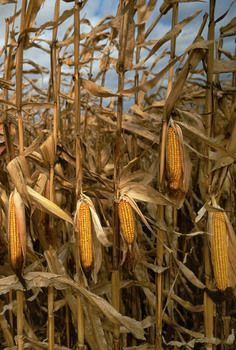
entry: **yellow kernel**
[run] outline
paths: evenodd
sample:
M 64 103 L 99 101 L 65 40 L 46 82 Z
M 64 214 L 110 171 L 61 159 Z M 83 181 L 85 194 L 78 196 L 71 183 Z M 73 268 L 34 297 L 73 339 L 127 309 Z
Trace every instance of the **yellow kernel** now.
M 181 146 L 179 138 L 177 132 L 173 127 L 169 127 L 168 129 L 167 142 L 167 169 L 169 184 L 169 188 L 173 190 L 178 190 L 180 186 L 183 173 L 183 159 Z
M 225 290 L 228 286 L 228 246 L 227 227 L 225 219 L 223 212 L 213 212 L 212 219 L 212 229 L 211 248 L 212 262 L 214 273 L 215 278 L 217 286 L 220 290 Z
M 78 225 L 79 231 L 79 250 L 81 263 L 83 267 L 83 268 L 87 269 L 91 267 L 93 260 L 93 253 L 92 234 L 92 230 L 91 217 L 89 205 L 86 203 L 81 203 L 79 208 L 79 212 L 77 218 Z
M 135 221 L 134 216 L 133 209 L 129 203 L 130 202 L 128 202 L 124 200 L 120 200 L 118 207 L 119 212 L 119 216 L 121 227 L 122 232 L 124 240 L 130 245 L 134 242 L 135 234 Z

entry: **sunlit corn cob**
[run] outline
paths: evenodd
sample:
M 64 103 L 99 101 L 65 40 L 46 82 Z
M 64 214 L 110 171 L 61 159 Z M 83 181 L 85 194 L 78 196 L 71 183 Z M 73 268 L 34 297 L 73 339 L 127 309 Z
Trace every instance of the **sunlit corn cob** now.
M 124 240 L 130 245 L 134 242 L 135 234 L 135 222 L 133 210 L 130 204 L 130 203 L 125 200 L 120 200 L 118 206 L 119 212 L 119 216 L 121 227 L 122 232 Z
M 167 138 L 167 168 L 169 183 L 169 188 L 173 190 L 178 190 L 180 186 L 183 173 L 183 158 L 181 146 L 179 137 L 177 132 L 174 127 L 170 126 L 168 129 Z
M 26 242 L 26 234 L 25 217 L 25 213 L 24 204 L 18 192 L 16 190 L 11 193 L 9 200 L 8 219 L 8 237 L 9 257 L 10 263 L 13 270 L 18 276 L 21 275 L 23 268 L 25 260 Z
M 211 250 L 212 264 L 213 266 L 214 274 L 217 286 L 220 290 L 225 290 L 228 286 L 228 244 L 227 227 L 225 218 L 224 213 L 219 211 L 220 212 L 212 212 L 212 227 Z
M 92 227 L 90 209 L 88 204 L 84 202 L 82 202 L 79 207 L 79 210 L 77 214 L 77 224 L 79 236 L 78 238 L 79 242 L 79 247 L 80 259 L 82 266 L 86 269 L 90 268 L 93 262 L 93 253 L 92 232 Z

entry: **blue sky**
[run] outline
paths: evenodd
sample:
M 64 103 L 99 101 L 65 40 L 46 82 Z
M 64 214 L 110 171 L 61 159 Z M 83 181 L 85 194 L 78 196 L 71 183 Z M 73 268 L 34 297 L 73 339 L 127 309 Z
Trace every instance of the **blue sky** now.
M 118 3 L 118 0 L 89 0 L 83 11 L 82 15 L 90 19 L 94 26 L 99 20 L 108 15 L 115 15 Z M 204 12 L 208 10 L 209 5 L 209 1 L 203 1 L 205 2 L 193 3 L 180 3 L 179 8 L 179 20 L 181 20 L 185 17 L 189 15 L 198 9 L 200 9 Z M 45 2 L 39 13 L 37 20 L 38 25 L 46 21 L 51 20 L 53 15 L 54 1 L 52 0 L 45 0 Z M 0 5 L 0 28 L 2 34 L 0 38 L 0 43 L 2 43 L 4 30 L 5 17 L 10 16 L 13 12 L 14 6 L 12 3 L 7 5 Z M 230 0 L 216 0 L 216 8 L 215 12 L 216 18 L 220 16 L 228 8 L 232 1 Z M 162 29 L 168 30 L 170 28 L 171 18 L 171 11 L 169 11 L 162 19 L 160 23 L 158 33 L 162 33 Z M 236 4 L 234 4 L 230 12 L 222 22 L 218 26 L 223 23 L 227 23 L 233 16 L 236 12 Z M 61 1 L 61 12 L 66 9 L 71 8 L 73 3 L 66 3 L 63 1 Z M 157 5 L 155 9 L 150 17 L 150 21 L 158 14 L 159 10 L 160 1 L 157 1 Z M 191 32 L 194 32 L 193 27 L 196 28 L 199 22 L 199 18 L 191 24 Z M 155 37 L 157 40 L 157 33 L 154 31 L 151 37 Z M 19 7 L 21 2 L 22 1 L 18 1 Z
M 193 40 L 200 25 L 204 12 L 208 11 L 209 1 L 194 3 L 180 3 L 179 8 L 179 21 L 193 13 L 198 9 L 202 9 L 202 13 L 189 24 L 184 29 L 182 33 L 177 40 L 177 53 L 180 55 Z M 110 15 L 115 16 L 118 4 L 118 0 L 89 0 L 82 12 L 82 17 L 86 17 L 90 20 L 92 25 L 94 25 L 104 17 Z M 170 30 L 171 22 L 171 11 L 169 11 L 161 20 L 149 38 L 156 40 L 164 35 L 168 31 Z M 37 26 L 53 18 L 54 2 L 53 0 L 46 0 L 38 15 L 36 23 Z M 5 22 L 5 17 L 11 16 L 15 5 L 0 5 L 0 29 L 2 34 L 0 37 L 0 50 L 4 42 Z M 25 51 L 25 57 L 31 58 L 40 64 L 49 67 L 49 57 L 39 50 L 34 49 Z M 216 0 L 216 4 L 215 17 L 217 18 L 223 14 L 230 5 L 231 1 L 229 0 Z M 220 26 L 228 23 L 236 12 L 236 4 L 234 4 L 229 14 L 224 19 L 224 20 L 217 24 L 216 31 L 216 39 L 218 36 L 218 31 Z M 116 78 L 115 71 L 112 71 L 108 80 L 108 85 L 112 88 L 116 89 Z M 154 18 L 158 15 L 161 2 L 157 0 L 157 5 L 150 17 L 147 26 L 152 22 Z M 232 37 L 225 41 L 224 47 L 229 50 L 234 51 L 234 41 Z M 71 20 L 67 20 L 61 28 L 59 32 L 59 40 L 61 39 Z M 73 2 L 67 3 L 61 1 L 61 13 L 66 9 L 73 7 Z M 44 38 L 51 40 L 51 31 L 45 31 Z M 207 27 L 206 25 L 204 35 L 206 38 L 207 32 Z M 158 69 L 161 69 L 164 63 L 158 66 Z M 90 30 L 87 26 L 84 30 Z M 147 54 L 147 52 L 143 50 L 143 54 Z M 20 5 L 21 1 L 18 1 L 18 6 Z M 129 74 L 130 78 L 132 78 L 132 74 Z M 98 70 L 98 65 L 96 66 Z
M 82 16 L 88 17 L 93 25 L 94 25 L 105 16 L 110 15 L 115 15 L 118 3 L 118 0 L 89 0 L 82 13 Z M 178 43 L 178 49 L 181 51 L 186 45 L 190 44 L 194 37 L 200 24 L 202 16 L 201 15 L 184 28 L 183 33 L 179 36 Z M 209 6 L 209 1 L 194 3 L 181 3 L 179 6 L 179 20 L 181 20 L 189 15 L 198 9 L 202 9 L 203 13 L 207 11 Z M 161 20 L 156 28 L 151 35 L 149 39 L 157 39 L 170 29 L 171 21 L 171 11 L 169 11 Z M 38 15 L 37 20 L 37 25 L 52 19 L 54 6 L 54 0 L 46 0 Z M 14 5 L 11 4 L 7 5 L 0 5 L 0 29 L 2 34 L 0 37 L 0 46 L 3 45 L 5 26 L 5 17 L 9 16 L 13 13 Z M 216 7 L 215 14 L 216 18 L 226 11 L 232 1 L 230 0 L 216 0 Z M 236 13 L 236 5 L 235 3 L 229 14 L 225 18 L 224 20 L 217 24 L 217 30 L 222 25 L 227 23 Z M 157 5 L 151 16 L 150 15 L 149 23 L 157 16 L 161 2 L 157 0 Z M 61 14 L 64 10 L 72 7 L 74 3 L 66 3 L 61 0 Z M 231 38 L 228 45 L 230 45 L 230 42 L 234 40 Z M 21 1 L 18 1 L 20 7 Z M 65 24 L 68 25 L 69 21 Z M 216 38 L 218 33 L 216 32 Z

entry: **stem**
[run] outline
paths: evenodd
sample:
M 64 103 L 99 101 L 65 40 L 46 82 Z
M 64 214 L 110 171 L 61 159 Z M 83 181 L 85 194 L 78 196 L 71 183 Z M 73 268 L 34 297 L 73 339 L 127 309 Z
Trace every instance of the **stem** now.
M 66 344 L 69 349 L 70 347 L 70 325 L 69 312 L 69 308 L 66 304 L 65 309 L 66 325 Z
M 54 348 L 54 292 L 53 287 L 48 287 L 48 348 L 49 350 L 53 350 Z
M 156 276 L 156 341 L 155 346 L 156 350 L 162 350 L 162 309 L 163 307 L 162 302 L 162 298 L 164 286 L 164 282 L 163 273 L 158 273 Z M 164 249 L 163 244 L 157 241 L 156 244 L 157 247 L 156 252 L 156 258 L 158 266 L 161 266 L 163 263 L 164 253 Z M 164 172 L 163 165 L 165 161 L 165 154 L 162 148 L 161 150 L 160 157 L 160 173 L 159 186 L 161 190 L 162 184 L 162 177 Z M 171 91 L 173 85 L 174 67 L 173 65 L 169 72 L 168 80 L 168 84 L 167 88 L 166 97 L 167 98 Z M 174 4 L 172 14 L 172 29 L 178 22 L 178 4 Z M 158 222 L 164 222 L 164 207 L 159 205 L 157 213 L 157 218 Z M 175 57 L 176 37 L 171 40 L 171 46 L 170 61 Z M 163 118 L 162 137 L 165 144 L 166 129 L 167 125 L 165 120 Z M 162 243 L 165 239 L 165 232 L 161 230 L 157 230 L 157 235 Z M 173 215 L 176 216 L 175 213 L 176 209 L 173 209 Z
M 8 117 L 7 106 L 4 106 L 4 115 L 5 113 L 3 126 L 7 155 L 7 162 L 9 162 L 14 156 L 14 151 L 10 135 Z M 10 76 L 9 65 L 8 53 L 7 44 L 8 46 L 9 36 L 9 20 L 7 17 L 6 21 L 5 40 L 5 47 L 4 68 L 4 79 L 9 80 Z M 9 321 L 11 328 L 12 331 L 13 329 L 13 314 L 11 308 L 9 311 Z M 8 101 L 8 89 L 4 89 L 4 97 L 5 101 Z M 9 291 L 9 303 L 11 303 L 13 299 L 12 296 L 12 291 Z M 15 7 L 15 11 L 14 15 L 16 12 L 16 5 Z M 10 54 L 10 50 L 9 48 L 9 52 Z
M 57 145 L 57 139 L 59 135 L 60 137 L 60 128 L 59 121 L 60 123 L 59 116 L 60 108 L 59 103 L 60 105 L 58 86 L 57 56 L 57 49 L 56 44 L 57 38 L 58 26 L 53 27 L 52 44 L 52 79 L 54 107 L 54 124 L 53 122 L 54 135 L 55 149 Z M 55 4 L 54 13 L 54 22 L 57 22 L 59 17 L 60 9 L 60 1 L 56 0 Z
M 85 324 L 84 315 L 82 301 L 80 296 L 78 294 L 77 299 L 77 308 L 78 318 L 77 322 L 78 340 L 78 350 L 84 350 L 85 348 L 84 342 L 85 334 L 85 329 L 84 322 Z
M 17 350 L 23 350 L 24 348 L 24 340 L 23 336 L 24 322 L 24 295 L 23 291 L 19 290 L 17 290 L 16 293 L 17 311 Z
M 172 65 L 170 69 L 168 79 L 167 96 L 169 95 L 171 90 L 172 90 L 173 85 L 174 69 L 174 65 Z M 179 7 L 178 3 L 177 3 L 173 5 L 172 16 L 172 29 L 178 22 L 178 11 Z M 170 257 L 170 262 L 169 262 L 171 267 L 169 277 L 171 287 L 175 278 L 175 274 L 176 272 L 172 254 Z M 175 57 L 176 45 L 176 37 L 174 37 L 171 41 L 171 47 L 170 60 L 174 59 Z M 172 208 L 173 231 L 174 230 L 176 229 L 177 221 L 177 211 L 178 210 L 173 207 Z M 177 254 L 178 244 L 178 240 L 179 239 L 174 236 L 173 235 L 171 239 L 173 243 L 174 253 L 175 254 Z M 174 320 L 174 302 L 175 301 L 171 300 L 170 307 L 170 311 L 172 319 Z M 174 350 L 177 349 L 175 345 Z
M 16 102 L 18 122 L 18 131 L 19 145 L 19 149 L 20 155 L 24 150 L 23 126 L 22 107 L 22 94 L 23 88 L 22 84 L 23 76 L 23 61 L 24 39 L 24 35 L 22 35 L 25 25 L 25 18 L 26 14 L 27 0 L 22 0 L 21 10 L 20 27 L 20 31 L 19 40 L 16 57 Z M 17 350 L 23 350 L 24 348 L 23 327 L 24 329 L 24 296 L 23 291 L 17 289 L 16 293 L 17 307 Z
M 113 270 L 112 275 L 112 304 L 115 309 L 119 311 L 120 309 L 120 274 L 119 269 L 115 269 L 117 270 Z M 113 337 L 114 337 L 113 342 L 114 349 L 116 349 L 117 345 L 118 344 L 119 344 L 120 331 L 120 327 L 118 326 L 114 326 Z
M 80 128 L 81 120 L 81 104 L 79 68 L 80 66 L 79 58 L 80 54 L 80 11 L 82 3 L 76 0 L 74 8 L 74 74 L 75 108 L 75 119 L 76 141 L 76 194 L 77 200 L 82 192 L 82 165 L 81 142 L 81 126 Z M 84 342 L 85 338 L 84 317 L 83 306 L 82 301 L 79 295 L 77 295 L 77 321 L 78 343 L 78 350 L 84 350 L 85 348 Z M 83 286 L 82 279 L 79 264 L 79 258 L 77 255 L 77 274 L 79 279 L 79 283 Z M 77 249 L 75 254 L 79 254 L 79 249 Z
M 163 290 L 164 284 L 163 273 L 159 273 L 157 274 L 156 275 L 156 335 L 155 346 L 156 350 L 161 350 L 162 348 L 162 300 Z M 162 266 L 163 262 L 164 254 L 164 249 L 163 244 L 160 244 L 160 242 L 157 242 L 156 247 L 157 266 Z M 164 207 L 159 205 L 158 210 L 157 216 L 158 222 L 159 222 L 163 221 L 164 215 Z M 160 241 L 164 241 L 165 237 L 165 232 L 161 230 L 156 231 L 158 236 L 160 240 Z
M 79 46 L 80 42 L 80 8 L 82 3 L 76 0 L 74 10 L 74 62 L 74 81 L 75 103 L 75 119 L 76 141 L 76 194 L 78 198 L 82 190 L 82 179 L 81 144 L 80 145 L 81 129 L 80 125 L 81 123 L 81 104 L 80 85 L 79 68 L 80 64 L 79 60 L 80 50 Z
M 49 287 L 48 290 L 48 346 L 49 350 L 53 350 L 54 348 L 54 292 L 53 287 Z M 50 190 L 49 197 L 52 202 L 54 201 L 54 191 L 53 193 L 54 185 L 53 187 L 54 179 L 54 166 L 50 166 L 50 180 L 49 182 L 50 186 Z M 54 224 L 54 218 L 50 216 L 49 219 L 49 229 L 50 235 L 53 234 L 52 241 L 54 244 L 54 232 L 53 228 Z
M 52 66 L 52 86 L 53 90 L 54 110 L 53 131 L 54 145 L 55 149 L 54 150 L 56 155 L 57 142 L 59 131 L 59 103 L 60 103 L 58 91 L 58 84 L 57 61 L 57 53 L 56 42 L 57 36 L 58 26 L 53 27 L 52 42 L 51 60 Z M 55 335 L 54 326 L 54 291 L 53 287 L 49 287 L 48 290 L 48 346 L 49 350 L 54 350 L 54 339 Z M 54 202 L 54 164 L 50 164 L 50 177 L 49 181 L 50 189 L 49 197 L 50 201 Z M 49 219 L 49 230 L 53 246 L 56 246 L 56 239 L 54 227 L 54 218 L 50 216 Z M 54 22 L 57 22 L 59 16 L 60 10 L 60 1 L 56 0 L 54 10 Z
M 212 40 L 212 43 L 209 47 L 207 58 L 207 86 L 205 106 L 205 112 L 207 116 L 206 127 L 206 133 L 208 137 L 211 136 L 212 119 L 213 109 L 213 73 L 214 51 L 214 18 L 215 0 L 210 0 L 209 9 L 209 19 L 208 40 Z M 204 314 L 205 336 L 209 338 L 213 337 L 214 323 L 214 304 L 212 300 L 205 291 L 204 294 Z M 210 257 L 208 243 L 208 238 L 204 236 L 204 254 L 205 276 L 206 280 L 205 281 L 207 288 L 211 289 L 212 285 L 212 274 L 210 261 Z M 206 166 L 206 171 L 207 189 L 210 190 L 210 172 L 211 164 L 208 159 Z M 212 344 L 206 344 L 206 350 L 212 350 L 213 348 Z M 210 152 L 210 148 L 208 146 L 208 153 Z
M 9 128 L 8 114 L 7 110 L 7 106 L 4 106 L 4 121 L 3 126 L 5 142 L 6 146 L 7 156 L 7 162 L 9 162 L 14 156 L 13 152 L 14 154 L 13 146 L 11 140 Z M 9 64 L 10 60 L 6 58 L 8 58 L 8 51 L 10 55 L 10 49 L 7 48 L 9 39 L 9 20 L 7 17 L 6 21 L 5 40 L 5 45 L 4 43 L 5 48 L 4 67 L 4 77 L 5 81 L 10 79 Z M 4 92 L 4 97 L 5 101 L 8 101 L 9 96 L 8 91 L 5 87 Z
M 169 72 L 168 81 L 167 92 L 167 96 L 169 96 L 169 94 L 172 88 L 173 82 L 174 70 L 174 66 L 173 64 L 170 68 Z M 178 22 L 178 3 L 177 3 L 173 5 L 172 18 L 172 30 L 174 27 Z M 174 37 L 171 41 L 171 46 L 170 61 L 175 58 L 176 41 L 176 37 Z
M 101 171 L 101 128 L 103 123 L 102 122 L 98 117 L 97 120 L 97 124 L 98 122 L 96 137 L 96 150 L 97 168 L 97 172 L 100 173 Z M 106 74 L 107 70 L 105 70 L 102 74 L 101 86 L 104 86 L 105 84 Z M 100 101 L 100 108 L 102 108 L 103 103 L 103 99 L 101 96 Z M 109 54 L 108 52 L 107 58 L 109 61 Z
M 118 200 L 120 195 L 119 190 L 120 175 L 121 157 L 121 144 L 122 140 L 121 133 L 122 129 L 123 109 L 123 96 L 118 96 L 117 107 L 117 118 L 116 131 L 115 148 L 114 171 L 114 213 L 113 230 L 114 228 L 113 242 L 112 265 L 113 269 L 112 274 L 112 304 L 114 308 L 118 311 L 120 310 L 120 271 L 119 267 L 120 261 L 120 227 L 118 213 Z M 118 91 L 122 91 L 124 86 L 124 78 L 125 74 L 124 70 L 125 64 L 125 55 L 127 40 L 128 24 L 129 12 L 123 15 L 121 25 L 119 37 L 119 54 L 117 67 L 118 79 Z M 116 350 L 120 349 L 120 326 L 115 324 L 113 334 L 113 349 Z M 125 5 L 125 1 L 121 0 L 121 12 Z
M 2 315 L 3 307 L 4 304 L 1 300 L 0 305 L 0 313 L 1 311 L 0 318 L 0 328 L 1 328 L 4 339 L 7 345 L 7 346 L 12 347 L 14 346 L 14 341 L 9 325 L 5 316 L 4 313 Z
M 137 35 L 136 46 L 136 56 L 135 61 L 136 59 L 136 64 L 138 64 L 140 60 L 141 47 L 138 45 L 141 44 L 143 41 L 144 43 L 144 35 L 145 27 L 146 23 L 144 23 L 140 24 L 140 14 L 138 11 L 138 26 L 137 31 L 138 31 Z M 137 68 L 135 71 L 135 85 L 136 89 L 138 88 L 139 84 L 139 71 Z M 138 90 L 136 90 L 135 95 L 135 104 L 139 104 L 139 94 Z M 142 4 L 142 0 L 141 3 L 139 4 Z
M 24 134 L 23 126 L 22 105 L 22 94 L 23 88 L 22 84 L 23 74 L 23 60 L 24 40 L 24 36 L 22 33 L 24 32 L 25 24 L 26 10 L 27 4 L 27 0 L 22 0 L 21 12 L 20 27 L 19 43 L 18 44 L 16 60 L 16 104 L 17 110 L 18 124 L 18 128 L 19 148 L 20 154 L 23 153 L 24 149 L 24 138 L 23 134 Z
M 12 310 L 9 310 L 9 320 L 11 331 L 13 331 L 13 314 Z M 9 292 L 9 303 L 10 305 L 13 301 L 13 294 L 12 290 L 10 291 Z
M 88 123 L 88 108 L 89 98 L 89 94 L 87 94 L 86 99 L 86 106 L 84 116 L 84 128 L 83 135 L 85 139 L 86 136 L 87 129 Z M 92 50 L 91 59 L 89 69 L 88 80 L 92 80 L 92 74 L 93 64 L 94 50 Z

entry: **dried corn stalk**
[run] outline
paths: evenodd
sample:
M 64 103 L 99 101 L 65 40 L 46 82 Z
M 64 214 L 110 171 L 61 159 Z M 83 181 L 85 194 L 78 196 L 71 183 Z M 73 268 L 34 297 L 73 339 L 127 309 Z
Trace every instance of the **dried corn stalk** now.
M 118 206 L 119 212 L 119 216 L 121 227 L 122 234 L 125 241 L 128 245 L 132 245 L 134 243 L 135 237 L 135 220 L 133 210 L 130 203 L 124 199 L 120 199 Z
M 25 262 L 26 252 L 26 228 L 25 213 L 25 209 L 24 204 L 19 193 L 18 193 L 16 189 L 11 193 L 9 200 L 8 219 L 8 238 L 9 258 L 11 266 L 13 270 L 22 282 L 22 273 Z

